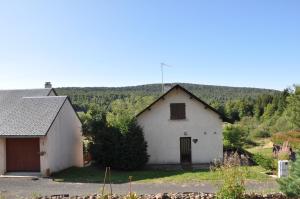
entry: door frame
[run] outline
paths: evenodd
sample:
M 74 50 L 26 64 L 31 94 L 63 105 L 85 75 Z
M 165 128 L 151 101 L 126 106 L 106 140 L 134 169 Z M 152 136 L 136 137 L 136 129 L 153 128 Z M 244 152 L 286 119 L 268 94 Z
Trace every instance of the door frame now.
M 180 137 L 180 147 L 179 145 L 180 149 L 180 164 L 192 164 L 192 146 L 191 137 Z M 189 157 L 190 155 L 189 160 L 191 161 L 187 162 L 183 162 L 182 157 L 182 153 L 181 146 L 182 140 L 185 140 L 183 139 L 188 140 L 189 140 L 189 147 L 190 145 L 189 149 L 190 148 L 189 152 L 190 150 Z

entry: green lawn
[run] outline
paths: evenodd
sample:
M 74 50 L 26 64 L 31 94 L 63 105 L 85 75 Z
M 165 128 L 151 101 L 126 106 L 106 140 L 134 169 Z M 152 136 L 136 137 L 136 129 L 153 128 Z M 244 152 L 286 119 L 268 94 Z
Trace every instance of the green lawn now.
M 263 155 L 268 157 L 272 157 L 273 153 L 272 152 L 272 145 L 273 145 L 270 139 L 268 138 L 265 138 L 261 139 L 257 139 L 256 142 L 260 145 L 258 146 L 257 146 L 245 149 L 251 153 L 255 154 L 259 153 Z
M 133 181 L 144 182 L 159 183 L 170 182 L 174 183 L 193 182 L 199 182 L 205 180 L 221 180 L 217 172 L 212 172 L 207 169 L 206 170 L 184 171 L 178 171 L 156 170 L 127 171 L 111 171 L 111 179 L 113 183 L 123 183 L 128 182 L 128 177 L 133 175 Z M 55 174 L 52 176 L 54 181 L 61 182 L 77 182 L 88 183 L 86 182 L 94 183 L 98 183 L 103 182 L 104 175 L 104 171 L 95 167 L 89 166 L 91 167 L 77 168 L 71 168 Z M 258 166 L 249 167 L 249 173 L 248 180 L 254 180 L 263 181 L 271 179 L 270 177 L 263 173 L 265 170 Z
M 261 154 L 268 157 L 272 157 L 273 156 L 272 149 L 273 148 L 265 148 L 259 147 L 255 147 L 253 148 L 247 149 L 248 151 L 254 154 L 260 153 Z

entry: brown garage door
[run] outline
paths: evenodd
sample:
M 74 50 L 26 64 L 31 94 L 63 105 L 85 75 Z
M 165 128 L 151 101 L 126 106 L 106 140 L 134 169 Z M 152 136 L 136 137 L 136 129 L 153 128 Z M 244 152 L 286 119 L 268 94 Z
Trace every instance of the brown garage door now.
M 39 144 L 39 138 L 7 138 L 6 141 L 6 169 L 8 172 L 11 171 L 33 171 L 35 172 L 40 171 L 40 165 Z

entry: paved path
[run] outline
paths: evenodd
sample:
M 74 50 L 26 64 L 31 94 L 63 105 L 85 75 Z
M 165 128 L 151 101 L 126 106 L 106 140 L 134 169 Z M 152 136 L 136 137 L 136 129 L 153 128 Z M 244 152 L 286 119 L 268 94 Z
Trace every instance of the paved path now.
M 0 192 L 4 195 L 6 199 L 13 198 L 21 198 L 33 196 L 34 194 L 47 195 L 60 194 L 81 195 L 97 193 L 101 190 L 103 184 L 91 183 L 67 183 L 55 182 L 50 179 L 45 179 L 41 178 L 37 180 L 34 180 L 26 178 L 0 178 Z M 136 182 L 132 184 L 132 189 L 139 194 L 161 193 L 168 192 L 216 192 L 216 187 L 214 183 L 208 181 L 204 181 L 201 183 L 185 183 L 181 184 L 167 183 L 159 184 L 155 183 L 140 183 Z M 248 190 L 258 192 L 264 190 L 276 190 L 278 187 L 275 181 L 261 183 L 249 182 L 248 181 L 247 186 Z M 124 194 L 128 192 L 128 182 L 123 184 L 113 184 L 113 193 Z

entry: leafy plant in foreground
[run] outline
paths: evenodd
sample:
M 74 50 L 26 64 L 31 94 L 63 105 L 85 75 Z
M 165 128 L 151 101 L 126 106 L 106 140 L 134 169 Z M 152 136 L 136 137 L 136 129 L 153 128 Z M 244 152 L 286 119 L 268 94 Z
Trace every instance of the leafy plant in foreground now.
M 224 158 L 224 162 L 223 164 L 217 171 L 222 179 L 224 179 L 224 183 L 222 185 L 220 189 L 217 193 L 217 198 L 220 199 L 240 199 L 244 198 L 245 188 L 245 181 L 248 171 L 247 167 L 245 166 L 240 166 L 246 164 L 246 163 L 242 162 L 246 160 L 242 159 L 238 154 L 239 153 L 232 153 L 234 154 L 225 155 Z
M 289 172 L 290 172 L 288 177 L 285 177 L 277 180 L 280 186 L 280 190 L 289 197 L 292 198 L 298 198 L 300 195 L 300 152 L 299 154 L 298 152 L 296 161 L 293 163 Z

